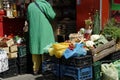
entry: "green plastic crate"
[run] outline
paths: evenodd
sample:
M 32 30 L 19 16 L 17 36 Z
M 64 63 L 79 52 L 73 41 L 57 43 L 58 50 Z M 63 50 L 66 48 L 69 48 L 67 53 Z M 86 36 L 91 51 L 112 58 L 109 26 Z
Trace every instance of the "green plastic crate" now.
M 21 57 L 28 55 L 27 54 L 26 49 L 26 45 L 22 45 L 18 46 L 18 56 Z
M 101 80 L 101 62 L 99 61 L 95 62 L 93 64 L 93 77 L 94 79 L 92 80 Z

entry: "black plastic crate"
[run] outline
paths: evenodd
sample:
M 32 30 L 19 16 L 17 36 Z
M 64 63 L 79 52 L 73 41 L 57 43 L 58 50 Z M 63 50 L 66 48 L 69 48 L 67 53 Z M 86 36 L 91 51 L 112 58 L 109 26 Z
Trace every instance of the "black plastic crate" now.
M 49 61 L 43 61 L 42 64 L 42 71 L 43 73 L 47 71 L 51 71 L 55 64 L 56 63 L 53 63 Z
M 24 57 L 19 57 L 17 58 L 18 62 L 18 64 L 22 64 L 27 63 L 27 56 L 22 56 Z
M 10 58 L 12 59 L 8 59 L 8 62 L 9 66 L 16 65 L 17 63 L 17 58 Z
M 63 73 L 64 67 L 63 65 L 50 62 L 46 61 L 43 61 L 42 64 L 42 72 L 43 74 L 47 71 L 48 72 L 54 73 L 53 74 L 58 77 L 63 77 Z
M 115 52 L 111 54 L 111 58 L 112 60 L 116 60 L 120 59 L 120 51 L 116 51 L 118 52 Z
M 18 73 L 21 74 L 26 74 L 27 72 L 27 64 L 21 64 L 19 65 L 18 66 Z
M 46 61 L 50 61 L 51 57 L 49 54 L 50 53 L 44 53 L 43 56 L 43 60 Z
M 56 58 L 55 56 L 51 56 L 51 60 L 50 61 L 54 63 L 59 64 L 61 63 L 61 59 L 63 58 Z
M 111 53 L 111 54 L 107 56 L 100 60 L 114 60 L 112 61 L 119 60 L 120 58 L 120 50 L 118 51 L 117 51 L 113 53 Z
M 74 79 L 75 80 L 92 80 L 93 79 L 92 66 L 91 65 L 84 67 L 80 68 L 71 66 L 64 66 L 64 68 L 63 75 L 73 77 Z
M 45 53 L 44 55 L 43 53 L 43 60 L 45 61 L 49 61 L 54 63 L 58 63 L 57 64 L 61 62 L 61 58 L 57 58 L 54 56 L 50 56 L 49 53 Z
M 75 80 L 73 77 L 69 76 L 65 76 L 61 79 L 64 80 Z
M 7 78 L 15 76 L 19 75 L 18 74 L 18 69 L 17 65 L 12 65 L 8 67 L 10 68 L 6 71 L 1 73 L 0 72 L 0 77 L 3 78 Z
M 88 65 L 92 65 L 92 56 L 90 55 L 84 55 L 86 56 L 75 57 L 71 57 L 73 58 L 65 59 L 63 56 L 62 60 L 62 64 L 67 65 L 78 67 L 83 67 Z
M 46 80 L 61 80 L 57 78 L 59 77 L 57 77 L 52 73 L 53 72 L 47 71 L 42 74 L 44 79 L 40 79 L 43 80 L 45 79 Z

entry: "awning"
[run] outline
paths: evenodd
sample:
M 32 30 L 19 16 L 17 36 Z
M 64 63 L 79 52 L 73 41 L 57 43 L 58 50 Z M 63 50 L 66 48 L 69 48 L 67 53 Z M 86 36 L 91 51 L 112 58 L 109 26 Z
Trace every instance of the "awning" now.
M 120 10 L 120 0 L 112 0 L 111 6 L 111 10 Z

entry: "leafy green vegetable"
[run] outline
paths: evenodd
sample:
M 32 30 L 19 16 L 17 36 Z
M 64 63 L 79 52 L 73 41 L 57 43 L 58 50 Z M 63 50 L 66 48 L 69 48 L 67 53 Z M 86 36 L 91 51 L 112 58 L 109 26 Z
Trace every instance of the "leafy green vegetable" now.
M 108 22 L 104 27 L 102 34 L 109 40 L 110 38 L 110 40 L 114 39 L 119 40 L 120 38 L 120 29 L 116 23 L 115 25 L 115 21 L 113 17 L 112 19 L 108 21 Z

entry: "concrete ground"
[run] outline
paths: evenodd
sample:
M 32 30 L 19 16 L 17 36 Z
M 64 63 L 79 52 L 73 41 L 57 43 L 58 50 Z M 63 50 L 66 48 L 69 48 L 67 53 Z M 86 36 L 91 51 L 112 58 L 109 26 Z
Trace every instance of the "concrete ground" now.
M 27 74 L 22 74 L 24 75 L 19 75 L 7 78 L 0 78 L 0 80 L 75 80 L 73 78 L 69 77 L 59 78 L 54 76 L 50 74 L 42 76 L 44 75 L 41 74 L 37 75 Z
M 1 78 L 0 80 L 44 80 L 42 75 L 41 74 L 39 75 L 26 74 L 22 75 L 19 75 L 7 78 Z

